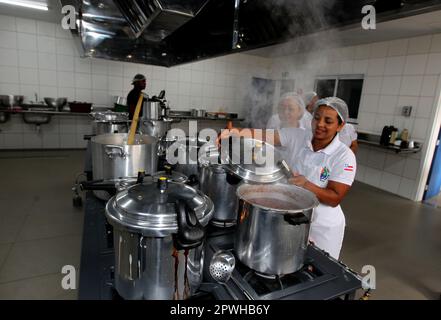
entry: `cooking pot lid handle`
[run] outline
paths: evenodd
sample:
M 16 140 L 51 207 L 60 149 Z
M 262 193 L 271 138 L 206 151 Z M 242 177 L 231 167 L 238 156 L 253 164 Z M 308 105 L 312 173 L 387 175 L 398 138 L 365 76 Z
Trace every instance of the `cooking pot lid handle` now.
M 193 187 L 197 186 L 199 184 L 199 180 L 197 176 L 198 175 L 192 174 L 188 177 L 188 180 L 186 184 Z
M 242 180 L 243 179 L 229 172 L 227 172 L 226 175 L 226 181 L 231 185 L 235 185 L 239 184 Z
M 189 208 L 185 200 L 178 199 L 175 204 L 177 214 L 178 230 L 177 234 L 174 237 L 175 246 L 177 250 L 184 249 L 191 249 L 196 247 L 200 245 L 204 239 L 205 233 L 204 229 L 197 218 L 196 214 L 193 209 Z
M 284 216 L 284 220 L 290 224 L 293 225 L 297 225 L 308 224 L 310 223 L 310 219 L 305 215 L 302 213 L 298 213 L 294 214 L 285 214 Z

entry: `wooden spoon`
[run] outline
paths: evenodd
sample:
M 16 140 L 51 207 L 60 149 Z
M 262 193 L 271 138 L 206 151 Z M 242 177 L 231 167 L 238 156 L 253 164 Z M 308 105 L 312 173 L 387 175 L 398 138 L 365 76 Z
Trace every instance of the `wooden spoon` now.
M 139 115 L 143 99 L 144 96 L 142 92 L 141 91 L 135 110 L 131 125 L 127 142 L 128 145 L 133 145 L 135 140 L 135 137 L 137 126 L 139 119 Z

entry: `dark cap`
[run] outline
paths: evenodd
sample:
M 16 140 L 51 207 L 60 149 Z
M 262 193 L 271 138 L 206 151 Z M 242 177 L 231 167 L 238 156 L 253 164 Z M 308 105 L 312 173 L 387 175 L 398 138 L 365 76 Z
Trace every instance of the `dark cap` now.
M 133 79 L 132 82 L 133 85 L 136 82 L 146 80 L 146 77 L 144 75 L 140 74 L 136 74 Z

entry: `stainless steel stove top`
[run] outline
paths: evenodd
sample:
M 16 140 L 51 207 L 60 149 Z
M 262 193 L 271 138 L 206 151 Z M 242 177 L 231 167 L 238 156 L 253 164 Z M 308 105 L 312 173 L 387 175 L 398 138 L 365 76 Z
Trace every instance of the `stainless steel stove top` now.
M 214 252 L 221 250 L 231 250 L 234 255 L 234 228 L 217 228 L 211 225 L 207 231 L 207 236 L 204 267 L 204 280 L 198 291 L 190 300 L 315 300 L 354 299 L 357 290 L 361 289 L 361 279 L 356 273 L 340 262 L 333 259 L 325 252 L 313 246 L 309 246 L 306 255 L 306 262 L 303 268 L 297 272 L 279 277 L 264 277 L 244 265 L 236 258 L 236 266 L 231 278 L 226 285 L 229 289 L 222 285 L 214 282 L 209 273 L 208 266 Z M 111 226 L 107 224 L 103 212 L 105 202 L 99 201 L 88 191 L 85 212 L 85 230 L 83 235 L 80 284 L 79 289 L 79 299 L 93 299 L 114 300 L 121 299 L 113 286 L 113 267 L 114 263 L 113 236 Z
M 225 290 L 229 299 L 262 300 L 301 299 L 334 299 L 338 298 L 347 299 L 353 299 L 357 290 L 361 288 L 361 278 L 353 271 L 343 264 L 330 257 L 327 253 L 313 246 L 309 246 L 307 252 L 305 264 L 303 268 L 294 273 L 281 276 L 273 276 L 263 275 L 249 268 L 236 259 L 236 266 L 231 278 L 226 284 L 230 290 Z M 209 282 L 213 281 L 208 272 L 207 267 L 213 253 L 219 250 L 230 250 L 234 255 L 234 230 L 212 234 L 207 243 L 204 275 L 204 279 Z M 232 291 L 237 297 L 231 297 L 231 294 L 227 294 Z M 217 286 L 214 291 L 220 290 Z

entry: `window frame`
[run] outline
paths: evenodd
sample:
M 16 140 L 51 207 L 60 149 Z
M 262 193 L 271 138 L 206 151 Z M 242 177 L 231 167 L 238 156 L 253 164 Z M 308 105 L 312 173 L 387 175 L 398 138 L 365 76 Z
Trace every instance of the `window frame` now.
M 363 84 L 364 84 L 365 76 L 364 74 L 351 74 L 349 75 L 322 75 L 315 77 L 314 86 L 314 90 L 317 90 L 317 85 L 319 80 L 335 80 L 335 83 L 333 96 L 336 96 L 339 84 L 339 80 L 363 80 Z M 357 113 L 357 118 L 349 118 L 347 123 L 358 124 L 358 115 Z M 362 99 L 360 96 L 359 110 L 360 112 L 360 108 L 361 100 Z

